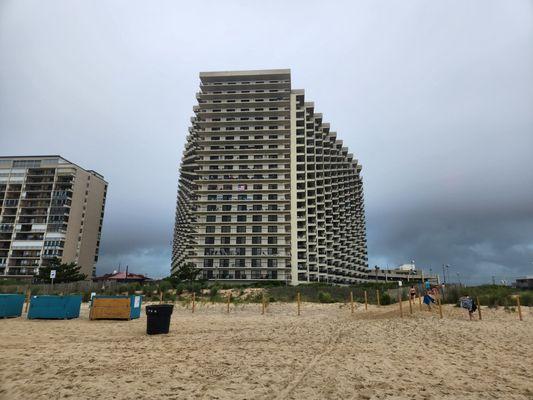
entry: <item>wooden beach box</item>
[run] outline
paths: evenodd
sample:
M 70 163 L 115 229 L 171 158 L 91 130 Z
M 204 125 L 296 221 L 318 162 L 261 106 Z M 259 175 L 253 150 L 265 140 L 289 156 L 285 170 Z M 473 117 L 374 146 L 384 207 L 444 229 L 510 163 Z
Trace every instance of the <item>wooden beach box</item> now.
M 121 319 L 128 320 L 138 318 L 140 317 L 141 302 L 142 296 L 94 296 L 91 301 L 90 318 L 92 320 L 105 319 Z

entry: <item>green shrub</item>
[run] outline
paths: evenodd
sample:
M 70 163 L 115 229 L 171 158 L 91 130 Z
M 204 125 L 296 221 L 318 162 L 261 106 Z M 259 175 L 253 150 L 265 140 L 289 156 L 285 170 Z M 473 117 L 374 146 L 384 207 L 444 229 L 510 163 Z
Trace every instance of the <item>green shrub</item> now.
M 219 291 L 219 289 L 217 285 L 215 285 L 210 288 L 210 295 L 211 299 L 215 298 L 217 295 Z
M 173 288 L 172 282 L 164 280 L 160 282 L 159 286 L 160 290 L 164 291 L 164 292 L 168 291 Z
M 392 304 L 392 301 L 390 296 L 387 292 L 380 294 L 380 304 L 383 305 L 388 305 Z
M 520 299 L 521 305 L 528 306 L 533 306 L 533 291 L 524 291 L 524 292 L 520 294 Z
M 334 301 L 331 294 L 329 292 L 319 291 L 318 294 L 318 299 L 320 303 L 333 303 Z

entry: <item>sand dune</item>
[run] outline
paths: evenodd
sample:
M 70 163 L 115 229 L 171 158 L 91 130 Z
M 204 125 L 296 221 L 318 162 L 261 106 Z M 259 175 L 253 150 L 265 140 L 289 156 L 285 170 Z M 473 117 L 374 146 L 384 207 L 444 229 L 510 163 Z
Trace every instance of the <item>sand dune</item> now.
M 448 306 L 444 308 L 444 320 L 439 319 L 437 312 L 420 312 L 416 305 L 414 315 L 410 317 L 408 305 L 404 306 L 405 318 L 399 319 L 397 306 L 358 308 L 352 317 L 348 306 L 336 304 L 303 304 L 301 317 L 296 316 L 296 305 L 272 303 L 263 317 L 260 313 L 260 305 L 233 306 L 230 315 L 226 314 L 224 305 L 199 304 L 194 315 L 180 304 L 176 306 L 169 335 L 149 336 L 145 334 L 146 317 L 132 321 L 89 321 L 86 305 L 80 319 L 67 321 L 29 321 L 24 318 L 0 320 L 0 399 L 332 399 L 533 399 L 533 311 L 524 307 L 524 322 L 518 322 L 516 313 L 484 309 L 483 321 L 469 321 L 462 310 Z

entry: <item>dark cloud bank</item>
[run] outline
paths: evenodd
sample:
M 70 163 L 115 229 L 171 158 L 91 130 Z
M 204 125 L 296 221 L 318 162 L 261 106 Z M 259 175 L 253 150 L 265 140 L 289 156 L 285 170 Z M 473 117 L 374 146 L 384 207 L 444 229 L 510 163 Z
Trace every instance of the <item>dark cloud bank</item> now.
M 533 272 L 533 7 L 531 1 L 482 1 L 408 1 L 395 3 L 357 2 L 274 1 L 261 5 L 261 19 L 255 2 L 240 1 L 191 3 L 115 1 L 105 3 L 56 1 L 43 8 L 37 1 L 4 1 L 0 3 L 0 154 L 58 154 L 103 174 L 110 183 L 98 273 L 114 269 L 120 264 L 156 277 L 168 274 L 178 166 L 201 70 L 292 68 L 294 87 L 303 89 L 363 164 L 370 265 L 390 266 L 413 260 L 420 266 L 437 271 L 443 263 L 450 264 L 452 278 L 473 283 L 512 278 Z

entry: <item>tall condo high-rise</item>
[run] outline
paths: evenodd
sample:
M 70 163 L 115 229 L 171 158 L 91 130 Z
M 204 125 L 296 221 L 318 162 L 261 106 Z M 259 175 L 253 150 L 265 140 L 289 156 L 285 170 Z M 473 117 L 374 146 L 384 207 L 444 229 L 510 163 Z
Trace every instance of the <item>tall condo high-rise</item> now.
M 91 170 L 86 170 L 59 156 L 43 156 L 0 157 L 0 277 L 30 277 L 38 272 L 39 267 L 47 265 L 52 258 L 56 257 L 65 263 L 75 262 L 82 267 L 80 271 L 90 279 L 95 275 L 95 265 L 97 261 L 107 188 L 107 183 L 101 174 Z
M 173 271 L 190 262 L 201 268 L 204 278 L 231 281 L 279 280 L 294 284 L 309 282 L 354 283 L 367 278 L 368 269 L 361 166 L 315 109 L 313 102 L 305 102 L 304 90 L 292 90 L 290 69 L 200 73 L 201 90 L 197 95 L 198 102 L 187 139 L 180 169 L 172 260 Z

